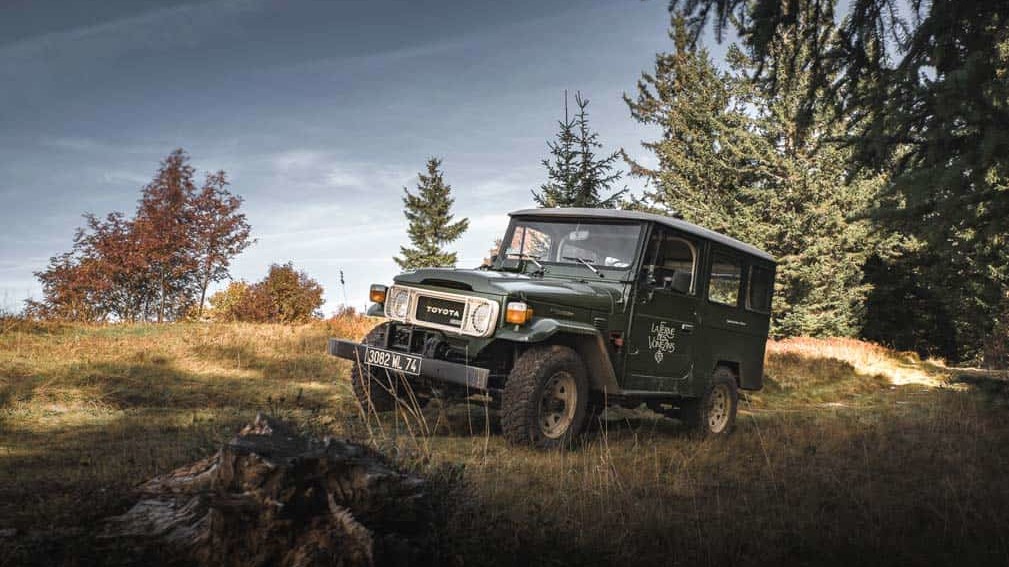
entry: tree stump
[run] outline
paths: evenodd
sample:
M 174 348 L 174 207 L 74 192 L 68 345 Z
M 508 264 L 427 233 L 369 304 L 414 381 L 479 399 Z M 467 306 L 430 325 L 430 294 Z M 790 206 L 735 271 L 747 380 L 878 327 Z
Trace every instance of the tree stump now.
M 273 565 L 284 566 L 412 564 L 421 563 L 429 551 L 425 533 L 432 511 L 423 478 L 396 470 L 377 452 L 357 444 L 328 438 L 322 441 L 299 435 L 285 424 L 260 414 L 215 455 L 148 481 L 139 488 L 142 497 L 129 511 L 106 521 L 103 537 L 142 549 L 147 556 L 155 549 L 158 559 L 178 563 L 221 566 Z

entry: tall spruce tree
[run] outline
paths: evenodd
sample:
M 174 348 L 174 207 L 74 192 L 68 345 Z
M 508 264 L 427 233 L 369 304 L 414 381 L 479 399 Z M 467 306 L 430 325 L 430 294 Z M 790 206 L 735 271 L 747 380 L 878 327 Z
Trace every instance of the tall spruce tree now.
M 732 92 L 736 84 L 716 69 L 706 50 L 694 48 L 682 19 L 674 19 L 669 35 L 673 43 L 673 52 L 656 54 L 654 70 L 644 73 L 638 82 L 636 98 L 624 97 L 633 118 L 644 124 L 660 127 L 663 134 L 659 140 L 642 142 L 642 146 L 658 159 L 658 168 L 644 167 L 624 154 L 632 176 L 644 177 L 649 182 L 643 198 L 634 200 L 633 207 L 651 209 L 669 214 L 681 214 L 686 218 L 718 231 L 727 232 L 743 222 L 737 209 L 737 198 L 741 187 L 755 184 L 761 177 L 760 165 L 766 161 L 765 156 L 752 157 L 768 149 L 751 129 L 751 121 Z
M 404 214 L 409 222 L 408 231 L 412 247 L 400 247 L 401 257 L 395 257 L 394 261 L 402 268 L 408 270 L 426 267 L 453 267 L 457 261 L 457 253 L 444 251 L 443 246 L 455 241 L 467 230 L 469 222 L 466 218 L 453 222 L 451 188 L 444 180 L 441 170 L 441 160 L 433 157 L 427 161 L 427 174 L 420 173 L 416 194 L 412 194 L 408 189 L 404 188 Z
M 605 156 L 598 156 L 596 152 L 603 147 L 597 132 L 591 130 L 587 108 L 590 101 L 577 92 L 574 97 L 578 109 L 573 118 L 569 115 L 567 95 L 565 90 L 564 119 L 558 121 L 558 132 L 555 140 L 547 142 L 551 157 L 541 161 L 547 172 L 548 181 L 541 186 L 539 191 L 533 191 L 533 198 L 540 207 L 570 207 L 617 208 L 627 188 L 614 191 L 613 185 L 622 178 L 622 172 L 615 170 L 615 163 L 619 160 L 620 152 L 614 152 Z
M 558 132 L 554 141 L 548 141 L 547 145 L 550 153 L 550 158 L 542 160 L 542 164 L 546 170 L 548 181 L 541 186 L 539 192 L 533 191 L 533 198 L 540 207 L 575 206 L 570 204 L 575 199 L 578 176 L 578 145 L 575 134 L 576 124 L 575 119 L 569 116 L 567 93 L 565 90 L 564 111 L 564 119 L 558 121 Z
M 773 326 L 775 335 L 855 335 L 860 330 L 868 288 L 863 282 L 863 268 L 870 254 L 890 246 L 873 233 L 868 222 L 855 217 L 865 211 L 880 188 L 880 178 L 849 175 L 847 150 L 825 143 L 842 125 L 830 126 L 819 108 L 816 128 L 800 129 L 801 101 L 809 77 L 801 72 L 784 78 L 773 97 L 764 85 L 750 80 L 756 63 L 737 48 L 729 48 L 730 72 L 718 73 L 706 51 L 694 47 L 683 18 L 674 18 L 671 34 L 675 51 L 658 55 L 654 72 L 642 74 L 636 98 L 626 97 L 632 115 L 640 121 L 662 127 L 661 139 L 643 144 L 658 157 L 659 167 L 650 170 L 630 160 L 632 174 L 647 178 L 650 188 L 637 205 L 681 212 L 686 219 L 762 247 L 779 259 Z M 781 35 L 774 44 L 781 57 L 808 58 L 808 54 L 791 36 Z
M 876 221 L 888 230 L 913 235 L 923 244 L 919 250 L 875 271 L 894 292 L 875 303 L 883 308 L 876 316 L 906 323 L 897 336 L 921 338 L 903 307 L 909 293 L 929 309 L 951 314 L 945 326 L 954 336 L 939 336 L 937 342 L 954 344 L 951 355 L 963 359 L 977 357 L 987 339 L 1005 340 L 992 334 L 998 316 L 1009 307 L 1009 262 L 1005 262 L 1005 245 L 1009 237 L 1009 141 L 1009 2 L 978 0 L 851 0 L 838 30 L 834 31 L 836 0 L 670 0 L 670 10 L 682 9 L 690 16 L 694 38 L 712 18 L 720 42 L 723 27 L 734 24 L 747 51 L 758 63 L 755 78 L 776 90 L 781 78 L 802 69 L 811 74 L 803 99 L 803 129 L 811 129 L 818 105 L 833 104 L 835 120 L 848 122 L 840 138 L 855 149 L 852 163 L 869 170 L 884 170 L 888 180 L 873 212 Z M 772 40 L 782 32 L 793 34 L 811 55 L 803 63 L 775 55 Z M 902 349 L 918 346 L 895 341 Z M 905 274 L 911 281 L 894 281 Z

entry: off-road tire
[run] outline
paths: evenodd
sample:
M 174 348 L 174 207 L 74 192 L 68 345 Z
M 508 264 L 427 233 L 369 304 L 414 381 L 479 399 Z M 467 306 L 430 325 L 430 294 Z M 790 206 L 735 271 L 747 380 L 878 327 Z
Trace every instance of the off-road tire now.
M 701 398 L 684 402 L 681 407 L 680 418 L 692 433 L 702 437 L 715 437 L 728 435 L 734 429 L 738 404 L 738 389 L 735 375 L 729 367 L 720 366 L 715 369 L 710 382 Z
M 383 368 L 371 367 L 362 360 L 355 360 L 350 374 L 352 387 L 354 394 L 366 413 L 391 411 L 395 408 L 398 377 Z M 385 345 L 385 336 L 388 330 L 388 323 L 382 323 L 371 330 L 361 342 L 366 345 Z
M 507 378 L 502 397 L 501 427 L 504 438 L 511 443 L 546 449 L 566 446 L 578 435 L 584 426 L 587 413 L 589 390 L 586 368 L 580 356 L 571 348 L 559 345 L 532 347 L 521 355 Z M 544 402 L 556 410 L 556 404 L 563 404 L 563 410 L 544 414 Z M 545 425 L 551 416 L 561 415 L 552 428 Z M 570 388 L 574 389 L 572 402 Z

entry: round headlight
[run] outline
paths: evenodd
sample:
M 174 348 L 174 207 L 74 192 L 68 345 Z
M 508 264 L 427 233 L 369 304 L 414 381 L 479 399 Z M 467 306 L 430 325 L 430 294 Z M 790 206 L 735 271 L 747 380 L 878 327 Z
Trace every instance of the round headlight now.
M 388 300 L 388 314 L 392 317 L 398 319 L 405 319 L 407 315 L 409 302 L 409 292 L 405 289 L 399 288 L 392 291 Z
M 487 332 L 491 323 L 491 308 L 489 304 L 485 303 L 482 303 L 473 308 L 470 317 L 470 321 L 471 325 L 475 331 L 482 334 Z

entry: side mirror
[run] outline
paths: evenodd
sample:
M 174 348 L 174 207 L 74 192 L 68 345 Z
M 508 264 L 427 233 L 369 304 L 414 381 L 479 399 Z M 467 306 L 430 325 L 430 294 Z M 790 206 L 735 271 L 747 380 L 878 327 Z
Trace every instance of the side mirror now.
M 640 275 L 639 282 L 643 287 L 655 287 L 656 283 L 655 276 L 655 265 L 645 265 L 642 270 Z

